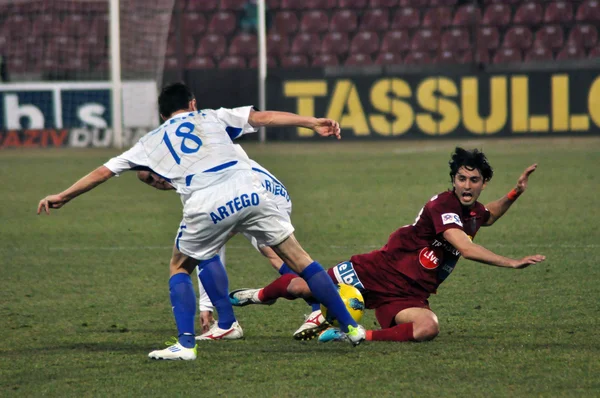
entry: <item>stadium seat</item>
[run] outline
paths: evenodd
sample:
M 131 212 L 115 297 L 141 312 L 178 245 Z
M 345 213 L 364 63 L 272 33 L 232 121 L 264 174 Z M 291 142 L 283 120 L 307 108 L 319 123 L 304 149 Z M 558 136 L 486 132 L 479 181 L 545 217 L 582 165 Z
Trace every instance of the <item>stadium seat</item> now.
M 356 31 L 357 27 L 357 16 L 353 10 L 338 10 L 333 13 L 330 23 L 330 31 L 339 32 L 352 32 Z
M 598 33 L 596 27 L 590 24 L 583 24 L 579 25 L 575 25 L 571 30 L 569 35 L 568 42 L 573 45 L 577 45 L 581 47 L 588 48 L 594 47 L 598 41 Z
M 411 50 L 424 51 L 436 51 L 439 47 L 439 31 L 432 29 L 422 29 L 415 32 L 412 39 L 411 44 Z
M 209 57 L 203 56 L 195 56 L 188 60 L 186 64 L 186 69 L 211 69 L 215 68 L 215 65 L 213 59 Z
M 514 5 L 519 3 L 523 0 L 484 0 L 484 3 L 487 4 L 496 4 L 501 3 L 505 4 Z
M 280 55 L 288 53 L 290 48 L 289 43 L 289 39 L 287 36 L 281 35 L 277 33 L 270 33 L 267 37 L 267 53 L 270 55 Z
M 196 52 L 196 45 L 195 40 L 193 36 L 184 36 L 183 39 L 183 51 L 186 56 L 191 56 L 195 54 Z
M 305 0 L 304 3 L 306 8 L 310 10 L 311 9 L 332 9 L 336 8 L 337 4 L 337 0 Z
M 484 48 L 477 48 L 474 54 L 473 61 L 480 64 L 489 64 L 490 62 L 490 52 L 488 49 Z
M 430 0 L 429 2 L 429 6 L 432 7 L 446 6 L 451 7 L 455 6 L 457 4 L 458 0 Z
M 278 33 L 283 34 L 288 34 L 295 33 L 298 29 L 299 24 L 298 19 L 295 13 L 290 11 L 280 11 L 276 13 L 273 21 L 273 25 L 272 30 Z
M 167 70 L 174 70 L 179 69 L 179 61 L 177 57 L 167 57 L 166 59 L 165 57 L 164 69 Z
M 411 41 L 407 30 L 400 30 L 398 31 L 390 31 L 385 34 L 382 40 L 381 49 L 382 52 L 386 52 L 401 53 L 408 51 L 410 49 Z
M 248 0 L 220 0 L 219 3 L 219 8 L 223 10 L 238 11 L 242 10 L 244 7 L 248 2 Z M 220 65 L 219 63 L 219 67 L 221 67 Z
M 369 3 L 369 8 L 392 8 L 397 6 L 399 0 L 370 0 Z
M 241 33 L 232 38 L 228 51 L 229 55 L 253 56 L 258 54 L 258 50 L 257 37 L 253 34 L 245 33 Z
M 456 64 L 461 62 L 459 62 L 460 56 L 458 52 L 446 50 L 443 50 L 438 54 L 437 61 L 438 63 L 443 64 Z
M 181 16 L 182 24 L 182 33 L 186 35 L 189 34 L 195 36 L 200 35 L 206 31 L 207 24 L 206 19 L 203 14 L 197 13 L 193 13 L 189 12 L 185 13 Z
M 459 7 L 456 12 L 452 21 L 453 26 L 469 26 L 477 24 L 481 21 L 481 13 L 480 8 L 472 4 L 467 4 Z
M 552 60 L 553 59 L 553 55 L 552 51 L 548 48 L 544 46 L 540 45 L 536 45 L 528 50 L 525 55 L 525 62 L 536 62 Z
M 534 45 L 541 45 L 549 48 L 553 50 L 558 50 L 563 46 L 564 42 L 564 34 L 561 25 L 547 25 L 542 27 L 536 32 L 535 36 Z
M 493 63 L 498 64 L 513 63 L 522 62 L 521 50 L 514 48 L 500 48 L 495 54 L 493 58 Z
M 291 54 L 298 54 L 312 56 L 318 52 L 321 46 L 321 42 L 318 35 L 313 33 L 298 33 L 292 41 L 291 50 Z
M 236 28 L 237 21 L 235 15 L 230 12 L 216 12 L 211 18 L 208 27 L 208 31 L 211 33 L 216 33 L 220 34 L 227 35 L 231 34 Z
M 280 0 L 268 0 L 266 1 L 267 9 L 272 10 L 276 10 L 281 8 L 281 4 Z
M 88 35 L 97 37 L 100 39 L 105 39 L 108 34 L 108 15 L 97 15 L 92 18 L 89 27 L 89 31 Z
M 301 20 L 300 25 L 300 29 L 302 32 L 315 33 L 323 33 L 329 29 L 329 20 L 327 15 L 324 11 L 320 10 L 313 10 L 304 13 Z
M 533 40 L 533 34 L 528 28 L 520 26 L 513 26 L 506 32 L 503 40 L 502 47 L 507 48 L 526 49 L 532 46 Z
M 366 66 L 373 65 L 373 61 L 370 55 L 366 54 L 351 54 L 346 60 L 344 64 L 344 65 L 349 66 Z
M 26 33 L 39 37 L 48 36 L 59 35 L 63 33 L 62 28 L 61 30 L 62 25 L 58 16 L 53 14 L 45 14 L 38 16 L 32 20 L 31 31 Z M 24 28 L 20 25 L 17 29 L 21 30 Z
M 336 32 L 332 32 L 325 35 L 322 42 L 320 52 L 323 54 L 327 54 L 342 55 L 348 52 L 350 43 L 349 39 L 346 33 Z
M 452 29 L 449 29 L 443 32 L 441 39 L 441 49 L 444 50 L 454 51 L 459 50 L 463 51 L 466 50 L 470 47 L 470 39 L 469 32 L 464 28 L 456 28 Z
M 431 58 L 428 52 L 420 51 L 410 51 L 404 60 L 404 63 L 408 65 L 417 65 L 430 64 L 435 60 Z
M 338 0 L 338 7 L 344 9 L 344 8 L 357 9 L 361 9 L 367 7 L 368 3 L 368 0 Z
M 399 6 L 402 7 L 413 7 L 421 9 L 423 9 L 429 5 L 429 0 L 400 0 L 399 2 Z
M 75 72 L 79 72 L 88 71 L 90 68 L 90 62 L 89 58 L 81 57 L 68 57 L 70 58 L 63 59 L 63 61 L 57 65 L 59 70 Z
M 586 57 L 585 51 L 582 47 L 573 45 L 566 45 L 557 55 L 556 60 L 563 60 L 582 59 Z
M 588 55 L 588 58 L 600 58 L 600 45 L 597 46 L 591 49 Z
M 380 65 L 397 65 L 402 64 L 403 60 L 400 54 L 395 52 L 380 52 L 377 57 L 375 61 L 375 64 Z
M 223 35 L 215 34 L 207 34 L 201 38 L 196 51 L 196 56 L 202 57 L 205 56 L 211 56 L 219 58 L 225 54 L 227 47 L 227 43 L 225 38 Z
M 582 21 L 593 22 L 600 23 L 600 1 L 596 0 L 587 0 L 578 7 L 575 18 L 578 21 Z
M 307 8 L 306 6 L 306 2 L 302 0 L 281 0 L 281 7 L 282 9 L 291 10 L 303 10 Z
M 350 53 L 365 54 L 369 54 L 371 55 L 377 52 L 380 44 L 378 35 L 374 32 L 358 32 L 354 37 L 351 42 L 350 47 Z
M 388 10 L 384 9 L 373 9 L 365 11 L 362 17 L 359 30 L 364 31 L 384 31 L 388 30 L 390 24 L 389 19 L 389 14 Z
M 409 7 L 405 7 L 396 11 L 393 17 L 390 29 L 395 30 L 407 29 L 411 29 L 420 27 L 421 23 L 420 16 L 420 11 L 417 9 Z
M 64 33 L 70 36 L 74 36 L 79 37 L 87 35 L 89 31 L 89 22 L 87 18 L 80 14 L 67 14 L 63 19 L 64 29 Z
M 573 11 L 571 3 L 566 1 L 556 1 L 548 4 L 544 13 L 543 21 L 546 23 L 569 23 L 573 18 Z
M 538 3 L 532 2 L 526 2 L 518 7 L 516 11 L 513 19 L 513 23 L 517 24 L 530 25 L 536 25 L 540 24 L 542 20 L 543 12 L 542 6 Z
M 281 58 L 281 66 L 285 68 L 306 67 L 310 66 L 309 65 L 307 57 L 304 55 L 289 55 Z
M 503 27 L 509 25 L 511 21 L 511 9 L 509 5 L 500 3 L 498 4 L 492 4 L 487 6 L 484 12 L 482 23 L 485 25 L 498 26 Z
M 316 56 L 313 60 L 311 64 L 311 66 L 318 67 L 331 66 L 335 66 L 339 65 L 339 59 L 334 55 L 324 53 L 326 54 L 320 54 Z
M 216 10 L 220 0 L 188 0 L 185 9 L 189 12 L 204 12 Z
M 423 21 L 422 23 L 423 27 L 432 28 L 438 28 L 450 26 L 452 23 L 452 8 L 448 7 L 436 7 L 427 9 L 423 17 Z
M 242 69 L 246 68 L 246 61 L 243 57 L 234 55 L 224 57 L 218 64 L 219 69 Z
M 276 68 L 277 66 L 277 62 L 275 58 L 271 56 L 267 56 L 267 67 L 270 68 Z M 258 57 L 251 57 L 250 61 L 249 62 L 249 67 L 254 69 L 258 68 Z
M 489 50 L 493 50 L 499 47 L 500 43 L 500 36 L 497 27 L 482 27 L 478 29 L 477 38 L 477 47 L 484 48 Z

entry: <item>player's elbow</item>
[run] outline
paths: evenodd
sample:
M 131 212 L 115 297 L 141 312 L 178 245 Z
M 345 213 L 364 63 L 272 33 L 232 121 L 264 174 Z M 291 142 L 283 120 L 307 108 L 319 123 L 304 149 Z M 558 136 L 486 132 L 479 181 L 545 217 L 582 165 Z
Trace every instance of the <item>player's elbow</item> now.
M 251 111 L 249 117 L 248 121 L 251 126 L 254 127 L 258 127 L 265 126 L 269 124 L 272 116 L 271 112 L 265 111 Z
M 458 249 L 462 257 L 468 260 L 475 260 L 475 253 L 476 251 L 474 245 L 469 245 Z

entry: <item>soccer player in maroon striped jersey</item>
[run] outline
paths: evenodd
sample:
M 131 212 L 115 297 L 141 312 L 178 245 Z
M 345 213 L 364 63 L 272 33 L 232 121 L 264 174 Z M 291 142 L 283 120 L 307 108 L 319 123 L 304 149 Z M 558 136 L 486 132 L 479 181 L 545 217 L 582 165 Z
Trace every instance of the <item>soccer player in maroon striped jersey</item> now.
M 519 178 L 514 189 L 504 196 L 484 206 L 477 201 L 482 191 L 493 176 L 493 170 L 484 154 L 476 149 L 468 150 L 456 147 L 449 164 L 453 189 L 434 196 L 425 205 L 418 214 L 414 223 L 400 228 L 391 234 L 387 243 L 380 249 L 365 254 L 355 255 L 327 271 L 334 282 L 349 284 L 358 288 L 364 296 L 366 307 L 374 310 L 382 329 L 367 331 L 367 341 L 422 341 L 434 339 L 439 333 L 438 318 L 429 306 L 428 298 L 453 270 L 460 256 L 475 261 L 494 266 L 521 269 L 545 260 L 545 256 L 537 254 L 518 259 L 500 256 L 472 241 L 480 227 L 491 225 L 504 215 L 517 198 L 526 190 L 529 176 L 536 170 L 537 164 L 530 165 Z M 311 293 L 303 279 L 288 273 L 262 289 L 240 289 L 229 294 L 232 303 L 239 306 L 270 303 L 279 298 L 311 298 Z M 331 328 L 320 334 L 319 341 L 337 340 L 343 335 L 338 329 Z M 296 339 L 312 339 L 324 329 L 326 324 L 319 324 Z

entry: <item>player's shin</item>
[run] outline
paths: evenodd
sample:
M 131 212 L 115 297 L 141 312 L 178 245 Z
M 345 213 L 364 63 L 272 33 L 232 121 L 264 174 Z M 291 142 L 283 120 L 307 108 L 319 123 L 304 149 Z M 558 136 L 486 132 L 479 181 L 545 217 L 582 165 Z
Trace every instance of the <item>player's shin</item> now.
M 367 341 L 394 341 L 398 342 L 409 341 L 415 341 L 413 330 L 413 322 L 409 323 L 405 323 L 397 325 L 393 327 L 379 330 L 371 330 L 367 331 L 366 338 Z
M 174 315 L 178 331 L 178 338 L 179 342 L 183 347 L 192 348 L 195 346 L 195 334 L 194 325 L 196 310 L 196 298 L 190 275 L 186 273 L 177 273 L 172 276 L 169 281 L 170 293 L 170 297 Z
M 212 258 L 201 262 L 198 266 L 200 270 L 199 276 L 202 283 L 219 316 L 218 323 L 219 328 L 224 329 L 229 329 L 236 320 L 234 315 L 233 308 L 228 296 L 229 286 L 227 273 L 218 255 Z
M 320 264 L 315 261 L 303 270 L 300 275 L 307 283 L 314 297 L 326 307 L 327 307 L 333 318 L 337 319 L 343 332 L 348 332 L 348 326 L 358 326 L 349 313 L 339 294 L 337 289 L 330 277 Z

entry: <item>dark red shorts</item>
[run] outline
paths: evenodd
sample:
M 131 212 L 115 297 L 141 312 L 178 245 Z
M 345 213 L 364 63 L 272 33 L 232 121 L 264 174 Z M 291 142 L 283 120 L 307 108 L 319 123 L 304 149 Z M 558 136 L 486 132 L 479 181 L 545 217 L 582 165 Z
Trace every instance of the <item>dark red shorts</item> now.
M 396 295 L 382 294 L 376 291 L 372 291 L 365 287 L 355 271 L 351 262 L 345 262 L 326 270 L 334 283 L 344 283 L 352 285 L 358 288 L 362 293 L 365 300 L 366 308 L 374 309 L 377 320 L 382 328 L 389 328 L 395 326 L 395 316 L 401 311 L 408 308 L 423 308 L 430 309 L 429 304 L 427 299 L 413 293 L 411 287 L 407 284 L 403 292 L 397 292 Z

